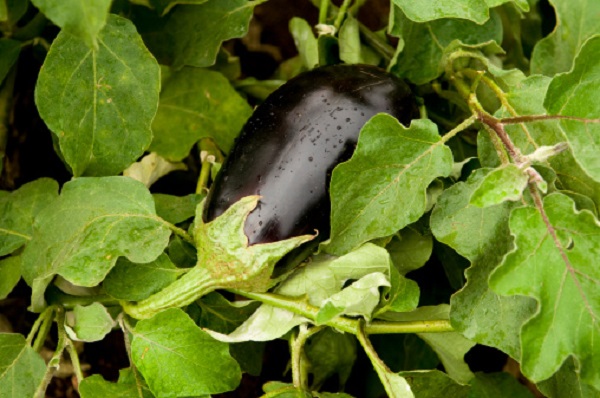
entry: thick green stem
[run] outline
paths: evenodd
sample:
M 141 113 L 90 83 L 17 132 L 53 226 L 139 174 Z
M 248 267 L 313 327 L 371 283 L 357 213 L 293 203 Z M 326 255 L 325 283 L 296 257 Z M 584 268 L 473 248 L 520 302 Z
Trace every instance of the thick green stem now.
M 335 31 L 339 31 L 340 27 L 352 0 L 344 0 L 338 11 L 336 18 L 334 23 Z
M 308 389 L 308 359 L 305 354 L 304 347 L 309 338 L 323 329 L 323 326 L 316 326 L 309 329 L 306 324 L 301 324 L 297 335 L 292 336 L 290 341 L 292 374 L 293 383 L 295 388 L 306 390 Z
M 123 302 L 121 304 L 126 313 L 136 319 L 144 319 L 152 317 L 159 312 L 172 307 L 181 307 L 190 304 L 200 297 L 220 287 L 207 269 L 199 267 L 193 267 L 185 274 L 159 292 L 137 303 Z
M 325 24 L 327 23 L 328 11 L 330 0 L 321 0 L 320 6 L 319 9 L 319 16 L 318 23 L 321 24 Z

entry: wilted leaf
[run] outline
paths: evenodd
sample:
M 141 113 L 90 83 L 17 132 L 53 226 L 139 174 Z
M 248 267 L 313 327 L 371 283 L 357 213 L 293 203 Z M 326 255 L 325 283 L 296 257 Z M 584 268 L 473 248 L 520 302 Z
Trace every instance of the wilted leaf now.
M 577 212 L 571 198 L 559 193 L 553 193 L 544 198 L 544 210 L 547 220 L 543 218 L 538 209 L 530 207 L 514 209 L 510 218 L 510 229 L 515 238 L 515 249 L 505 257 L 503 263 L 490 277 L 490 286 L 497 292 L 504 295 L 522 295 L 535 298 L 538 303 L 538 312 L 521 329 L 521 342 L 522 348 L 521 363 L 524 374 L 534 381 L 544 380 L 556 372 L 569 355 L 575 355 L 581 365 L 581 379 L 595 387 L 600 387 L 600 375 L 597 371 L 597 365 L 600 361 L 600 350 L 593 342 L 600 338 L 600 325 L 597 320 L 600 315 L 600 271 L 595 264 L 600 255 L 600 223 L 589 211 Z M 557 234 L 555 239 L 551 232 Z
M 131 21 L 115 15 L 110 15 L 106 25 L 98 36 L 98 49 L 90 49 L 83 40 L 66 32 L 61 32 L 53 42 L 39 75 L 35 93 L 35 101 L 41 116 L 58 139 L 61 153 L 75 176 L 117 174 L 134 161 L 143 153 L 150 143 L 152 135 L 150 124 L 157 110 L 160 81 L 160 72 L 157 62 L 146 48 Z
M 326 247 L 327 251 L 336 254 L 343 254 L 371 239 L 392 235 L 397 231 L 420 218 L 426 209 L 427 201 L 426 189 L 435 178 L 448 175 L 452 168 L 452 152 L 442 142 L 434 124 L 426 119 L 414 120 L 408 129 L 391 116 L 384 114 L 373 116 L 361 131 L 357 147 L 351 160 L 337 166 L 333 172 L 330 191 L 332 200 L 331 223 L 331 241 Z

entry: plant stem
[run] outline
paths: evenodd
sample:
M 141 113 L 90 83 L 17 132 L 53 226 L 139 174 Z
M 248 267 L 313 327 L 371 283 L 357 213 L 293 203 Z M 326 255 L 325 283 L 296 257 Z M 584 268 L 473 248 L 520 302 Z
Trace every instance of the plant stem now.
M 338 13 L 334 22 L 335 31 L 338 32 L 340 27 L 352 0 L 343 0 L 343 2 L 338 11 Z
M 143 397 L 142 385 L 142 381 L 135 365 L 133 361 L 131 349 L 131 341 L 129 337 L 130 329 L 128 324 L 125 319 L 125 314 L 121 313 L 118 317 L 118 322 L 120 326 L 123 333 L 124 341 L 130 365 L 136 381 L 136 386 L 139 397 Z
M 197 266 L 192 268 L 185 274 L 162 290 L 147 298 L 136 303 L 122 301 L 121 304 L 126 313 L 136 319 L 144 319 L 152 317 L 159 312 L 168 308 L 184 306 L 190 304 L 198 298 L 218 288 L 217 282 L 214 277 L 207 269 Z
M 41 352 L 45 342 L 47 336 L 52 326 L 54 318 L 54 311 L 50 311 L 48 316 L 44 317 L 43 321 L 33 345 L 33 349 L 37 352 Z
M 164 223 L 173 233 L 194 246 L 195 246 L 195 242 L 191 236 L 184 230 L 162 219 L 157 217 L 160 221 Z
M 365 42 L 370 46 L 380 55 L 384 58 L 387 64 L 393 57 L 395 53 L 395 49 L 379 36 L 373 32 L 363 24 L 359 22 L 359 30 L 362 37 Z
M 59 367 L 61 358 L 68 341 L 64 327 L 65 319 L 65 314 L 64 309 L 60 308 L 56 308 L 56 319 L 58 327 L 58 342 L 54 354 L 48 363 L 47 366 L 46 372 L 34 395 L 35 398 L 43 398 L 48 387 L 55 372 Z
M 319 16 L 318 23 L 321 24 L 326 24 L 327 22 L 329 4 L 330 0 L 321 0 L 320 6 L 319 9 Z
M 290 343 L 292 357 L 291 361 L 293 382 L 295 388 L 306 390 L 308 389 L 308 359 L 305 354 L 304 347 L 306 342 L 309 338 L 323 329 L 323 326 L 316 326 L 309 329 L 307 324 L 300 324 L 297 335 L 292 336 Z
M 429 321 L 416 321 L 400 322 L 374 321 L 366 326 L 366 332 L 370 334 L 409 333 L 438 333 L 455 331 L 448 320 L 431 320 Z M 251 299 L 257 300 L 269 305 L 287 310 L 315 322 L 320 308 L 308 304 L 305 300 L 291 298 L 271 293 L 259 293 L 249 292 L 233 289 L 227 289 L 230 291 L 241 296 Z M 342 316 L 332 319 L 324 324 L 346 333 L 356 334 L 358 329 L 358 320 Z
M 28 335 L 26 340 L 29 345 L 31 345 L 39 329 L 41 324 L 48 318 L 52 319 L 54 314 L 54 306 L 50 306 L 45 309 L 35 321 L 29 334 Z
M 503 124 L 512 124 L 532 122 L 540 121 L 553 120 L 570 120 L 579 121 L 585 123 L 600 123 L 600 119 L 591 119 L 571 116 L 557 115 L 527 115 L 525 116 L 517 116 L 499 119 L 499 122 Z
M 84 378 L 80 363 L 78 354 L 76 349 L 72 341 L 69 339 L 66 347 L 70 357 L 74 370 L 77 380 L 78 386 Z

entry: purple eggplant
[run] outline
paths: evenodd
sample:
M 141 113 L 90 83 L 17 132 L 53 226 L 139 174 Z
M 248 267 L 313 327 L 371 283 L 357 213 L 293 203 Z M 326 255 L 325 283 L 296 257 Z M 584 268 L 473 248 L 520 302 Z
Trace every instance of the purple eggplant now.
M 245 125 L 211 187 L 204 211 L 204 222 L 210 222 L 243 197 L 253 195 L 261 195 L 258 206 L 247 218 L 244 229 L 250 244 L 273 242 L 300 235 L 319 233 L 319 240 L 329 237 L 330 219 L 330 202 L 328 189 L 331 173 L 335 166 L 351 157 L 356 145 L 361 128 L 376 113 L 389 113 L 406 126 L 419 114 L 416 101 L 409 87 L 405 82 L 377 67 L 366 65 L 336 65 L 317 68 L 301 74 L 290 80 L 275 91 L 256 109 Z

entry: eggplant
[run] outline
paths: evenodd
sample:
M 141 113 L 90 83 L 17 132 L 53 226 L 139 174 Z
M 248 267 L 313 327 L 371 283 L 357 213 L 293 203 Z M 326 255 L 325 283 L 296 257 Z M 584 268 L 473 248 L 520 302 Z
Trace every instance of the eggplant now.
M 329 183 L 332 170 L 339 163 L 350 159 L 355 148 L 361 128 L 375 114 L 384 112 L 393 116 L 406 126 L 419 115 L 417 104 L 409 86 L 402 80 L 377 67 L 366 65 L 334 65 L 316 68 L 292 78 L 275 91 L 257 107 L 243 128 L 210 189 L 203 214 L 204 222 L 210 222 L 243 197 L 251 195 L 261 195 L 259 203 L 246 220 L 244 230 L 250 244 L 268 243 L 318 231 L 320 240 L 329 237 L 330 214 Z

